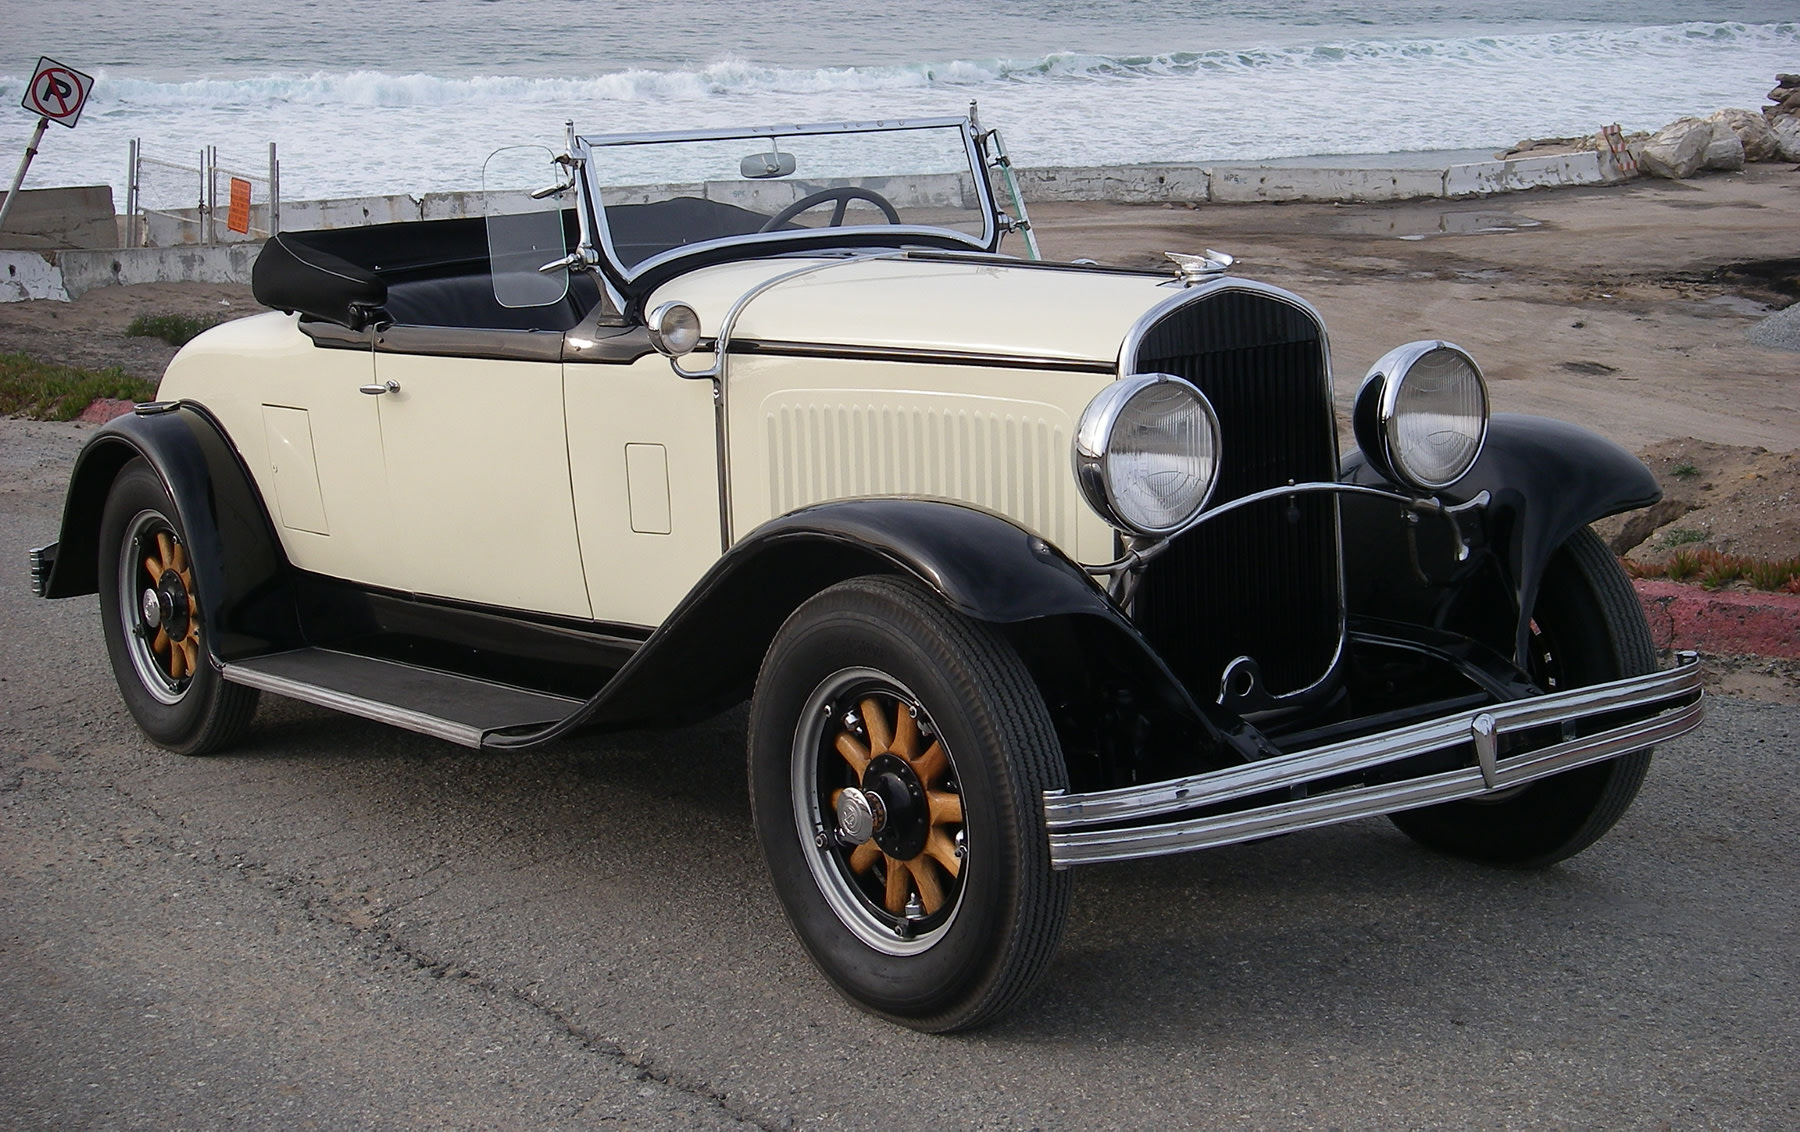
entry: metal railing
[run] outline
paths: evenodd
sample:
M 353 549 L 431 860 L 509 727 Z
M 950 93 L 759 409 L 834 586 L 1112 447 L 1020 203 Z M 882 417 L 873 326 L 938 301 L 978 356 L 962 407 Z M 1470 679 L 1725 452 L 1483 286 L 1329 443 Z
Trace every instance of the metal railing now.
M 126 247 L 221 244 L 266 238 L 280 230 L 280 181 L 276 143 L 269 143 L 267 173 L 253 173 L 220 164 L 216 145 L 201 148 L 196 166 L 147 155 L 141 139 L 132 139 L 129 152 L 124 241 Z

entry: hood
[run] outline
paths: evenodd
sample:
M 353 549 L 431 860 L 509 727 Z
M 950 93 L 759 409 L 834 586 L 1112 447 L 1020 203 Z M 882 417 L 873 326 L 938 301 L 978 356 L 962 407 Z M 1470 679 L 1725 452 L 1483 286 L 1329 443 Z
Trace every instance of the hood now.
M 657 288 L 647 307 L 678 299 L 697 310 L 705 337 L 715 336 L 733 304 L 758 284 L 803 266 L 821 265 L 819 270 L 773 285 L 743 308 L 733 332 L 733 339 L 835 345 L 879 349 L 944 351 L 1114 364 L 1130 328 L 1152 308 L 1182 293 L 1169 276 L 1044 266 L 1021 261 L 920 259 L 779 259 L 740 262 L 694 271 Z

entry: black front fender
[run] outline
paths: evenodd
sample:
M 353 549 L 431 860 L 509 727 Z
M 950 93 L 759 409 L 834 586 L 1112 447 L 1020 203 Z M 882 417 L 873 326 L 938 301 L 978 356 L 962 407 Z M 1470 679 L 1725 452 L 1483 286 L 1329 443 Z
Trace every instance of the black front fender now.
M 770 520 L 741 540 L 716 564 L 637 653 L 590 703 L 550 731 L 488 738 L 489 746 L 521 746 L 542 742 L 580 727 L 617 727 L 698 719 L 748 696 L 765 650 L 786 618 L 809 597 L 843 580 L 869 574 L 908 574 L 938 593 L 948 605 L 973 619 L 1004 627 L 1058 618 L 1082 618 L 1099 630 L 1111 659 L 1194 720 L 1205 715 L 1142 638 L 1080 566 L 1050 544 L 999 515 L 970 506 L 934 500 L 883 498 L 823 503 Z
M 1588 430 L 1561 421 L 1517 414 L 1497 414 L 1492 418 L 1485 448 L 1466 477 L 1442 495 L 1451 502 L 1465 502 L 1485 491 L 1490 496 L 1483 520 L 1490 544 L 1504 566 L 1512 607 L 1507 618 L 1511 640 L 1489 642 L 1524 657 L 1529 621 L 1545 567 L 1556 550 L 1581 527 L 1607 516 L 1651 505 L 1661 499 L 1661 490 L 1649 470 L 1626 449 Z M 1442 619 L 1439 609 L 1445 586 L 1425 587 L 1410 600 L 1401 596 L 1399 609 L 1392 604 L 1413 570 L 1403 550 L 1407 539 L 1393 506 L 1351 497 L 1345 503 L 1345 544 L 1353 613 L 1368 612 L 1431 624 Z M 1394 488 L 1356 455 L 1346 461 L 1344 480 L 1359 484 Z M 1378 609 L 1358 609 L 1357 595 Z M 1450 571 L 1426 570 L 1431 574 L 1447 575 Z
M 71 477 L 56 555 L 41 589 L 44 597 L 69 597 L 97 592 L 100 517 L 117 472 L 133 458 L 144 458 L 170 493 L 188 542 L 201 607 L 215 655 L 226 660 L 302 644 L 290 570 L 261 499 L 237 452 L 212 418 L 196 406 L 183 404 L 173 408 L 122 416 L 103 426 L 80 451 Z

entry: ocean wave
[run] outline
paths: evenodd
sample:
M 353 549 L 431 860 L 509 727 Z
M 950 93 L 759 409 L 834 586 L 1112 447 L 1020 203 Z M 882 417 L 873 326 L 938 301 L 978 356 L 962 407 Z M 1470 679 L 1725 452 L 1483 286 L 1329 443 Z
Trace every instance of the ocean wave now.
M 365 71 L 162 82 L 99 73 L 94 95 L 95 110 L 335 105 L 368 108 L 424 108 L 462 104 L 538 106 L 596 102 L 654 103 L 702 101 L 737 95 L 786 94 L 798 95 L 1076 83 L 1122 83 L 1175 78 L 1313 72 L 1325 83 L 1334 71 L 1433 67 L 1478 70 L 1501 66 L 1541 68 L 1621 59 L 1686 56 L 1697 50 L 1800 49 L 1800 22 L 1759 24 L 1694 22 L 1669 26 L 1443 39 L 1373 40 L 1284 47 L 1182 51 L 1143 55 L 1109 55 L 1062 51 L 1031 59 L 971 59 L 884 66 L 805 69 L 768 66 L 732 57 L 693 69 L 630 69 L 583 78 L 457 77 Z M 0 75 L 0 102 L 18 99 L 26 76 Z

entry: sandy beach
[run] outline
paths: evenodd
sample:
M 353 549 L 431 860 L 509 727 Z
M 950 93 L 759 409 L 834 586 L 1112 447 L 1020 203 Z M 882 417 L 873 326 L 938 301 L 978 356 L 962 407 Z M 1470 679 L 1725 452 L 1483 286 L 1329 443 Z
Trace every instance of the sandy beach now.
M 1641 179 L 1621 186 L 1537 191 L 1478 199 L 1342 205 L 1306 203 L 1177 207 L 1088 203 L 1038 205 L 1032 215 L 1046 256 L 1132 266 L 1158 266 L 1164 250 L 1220 249 L 1238 257 L 1237 273 L 1291 289 L 1318 306 L 1330 328 L 1337 393 L 1343 411 L 1370 362 L 1401 341 L 1440 336 L 1469 349 L 1485 368 L 1496 411 L 1536 413 L 1581 422 L 1646 457 L 1677 501 L 1657 518 L 1707 532 L 1707 545 L 1738 554 L 1800 556 L 1800 418 L 1800 353 L 1750 345 L 1745 334 L 1770 312 L 1800 298 L 1800 168 L 1765 164 L 1682 182 Z M 88 367 L 115 364 L 146 377 L 158 374 L 174 351 L 156 340 L 123 336 L 134 315 L 172 313 L 233 317 L 259 310 L 245 285 L 160 284 L 97 289 L 73 301 L 0 304 L 0 349 Z M 1701 477 L 1669 477 L 1670 468 L 1696 464 Z M 1638 557 L 1658 556 L 1652 527 Z

